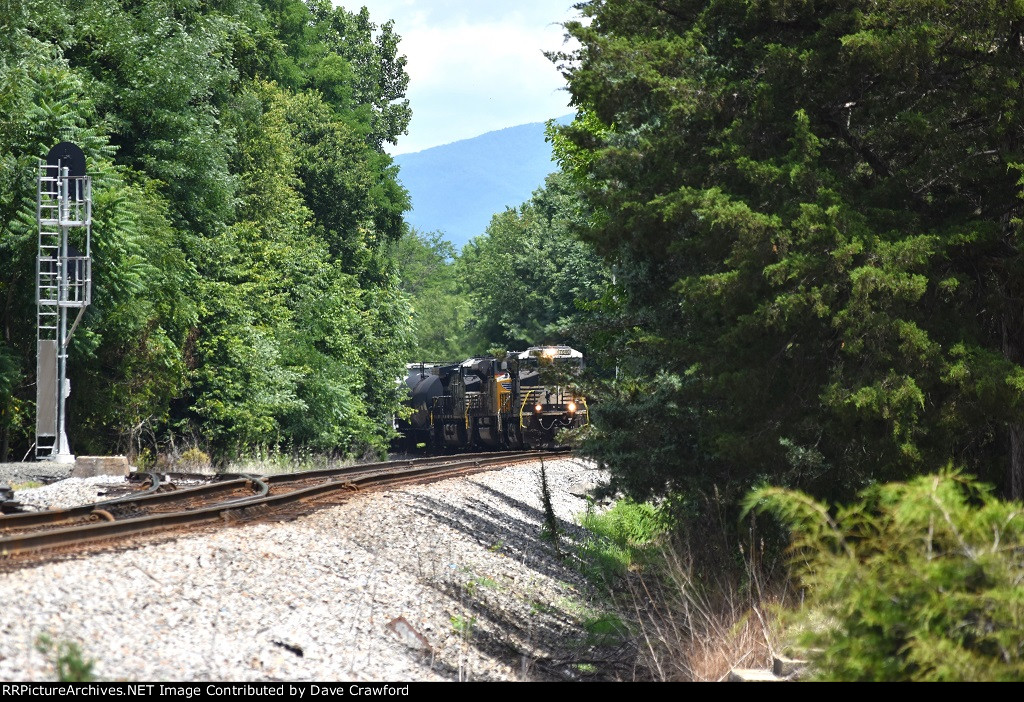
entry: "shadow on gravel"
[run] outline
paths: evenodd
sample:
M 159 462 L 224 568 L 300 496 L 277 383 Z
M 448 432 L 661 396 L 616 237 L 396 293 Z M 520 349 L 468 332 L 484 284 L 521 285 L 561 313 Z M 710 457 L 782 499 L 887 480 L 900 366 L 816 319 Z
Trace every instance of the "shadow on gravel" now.
M 462 506 L 458 507 L 424 496 L 417 496 L 413 504 L 418 511 L 469 536 L 488 549 L 501 542 L 502 553 L 538 573 L 556 580 L 570 582 L 577 585 L 585 585 L 585 581 L 568 559 L 575 558 L 576 549 L 585 533 L 580 527 L 559 519 L 561 554 L 555 554 L 551 544 L 539 539 L 543 517 L 541 511 L 482 485 L 476 485 L 477 489 L 489 493 L 507 503 L 526 518 L 519 518 L 477 499 L 463 500 Z
M 617 638 L 613 641 L 593 641 L 586 636 L 576 616 L 557 606 L 545 606 L 543 611 L 531 611 L 527 608 L 509 607 L 499 598 L 476 591 L 471 593 L 464 584 L 448 580 L 428 583 L 436 590 L 461 603 L 466 613 L 474 623 L 464 634 L 465 642 L 480 653 L 503 662 L 518 672 L 519 679 L 526 681 L 629 681 L 635 678 L 636 649 L 632 639 Z M 467 679 L 466 673 L 442 661 L 434 661 L 434 670 L 457 679 Z M 485 675 L 468 677 L 485 681 L 489 677 Z
M 635 645 L 630 637 L 613 637 L 596 640 L 584 630 L 583 608 L 562 597 L 555 602 L 532 600 L 530 592 L 518 592 L 514 598 L 500 588 L 481 586 L 466 574 L 452 571 L 424 579 L 426 584 L 461 605 L 465 613 L 459 632 L 469 646 L 518 670 L 522 680 L 634 680 Z M 587 532 L 577 525 L 558 518 L 559 544 L 557 553 L 553 544 L 540 538 L 543 521 L 543 511 L 478 483 L 474 487 L 494 499 L 492 503 L 470 498 L 457 506 L 422 495 L 416 496 L 413 504 L 417 511 L 467 535 L 490 550 L 500 547 L 500 552 L 510 560 L 557 582 L 567 583 L 587 592 L 591 587 L 578 570 L 578 548 Z M 465 679 L 465 672 L 436 660 L 433 669 L 454 679 Z

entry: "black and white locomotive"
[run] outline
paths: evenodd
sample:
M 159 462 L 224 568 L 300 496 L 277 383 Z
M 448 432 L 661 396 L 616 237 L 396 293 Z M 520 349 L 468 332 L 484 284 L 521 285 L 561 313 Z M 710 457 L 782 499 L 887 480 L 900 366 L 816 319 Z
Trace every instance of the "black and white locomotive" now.
M 574 378 L 583 365 L 583 354 L 567 346 L 539 346 L 520 352 L 509 352 L 503 357 L 474 357 L 458 363 L 408 363 L 406 380 L 412 413 L 406 420 L 395 422 L 407 450 L 418 448 L 432 450 L 473 448 L 490 449 L 551 448 L 557 443 L 556 433 L 561 429 L 579 427 L 589 422 L 586 398 L 573 387 Z

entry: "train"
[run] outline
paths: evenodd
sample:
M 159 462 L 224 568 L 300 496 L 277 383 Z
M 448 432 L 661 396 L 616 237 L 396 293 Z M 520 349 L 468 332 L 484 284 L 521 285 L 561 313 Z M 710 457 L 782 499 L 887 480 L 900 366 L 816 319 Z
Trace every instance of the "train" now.
M 408 391 L 407 405 L 412 409 L 409 417 L 395 420 L 401 446 L 407 451 L 455 451 L 464 449 L 501 450 L 557 448 L 559 430 L 579 427 L 589 423 L 587 401 L 573 384 L 584 364 L 583 353 L 567 346 L 533 346 L 521 352 L 508 352 L 501 357 L 483 356 L 450 363 L 409 363 L 404 383 Z

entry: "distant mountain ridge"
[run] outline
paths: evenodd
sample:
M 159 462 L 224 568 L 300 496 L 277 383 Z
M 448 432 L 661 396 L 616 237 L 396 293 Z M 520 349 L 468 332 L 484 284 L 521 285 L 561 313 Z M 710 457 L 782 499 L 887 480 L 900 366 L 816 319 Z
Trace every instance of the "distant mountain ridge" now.
M 551 145 L 545 141 L 545 122 L 536 122 L 507 128 L 414 153 L 397 155 L 393 158 L 400 168 L 400 180 L 410 192 L 413 208 L 405 217 L 412 226 L 424 232 L 439 230 L 459 249 L 470 239 L 484 232 L 492 216 L 508 207 L 516 207 L 529 198 L 533 191 L 542 186 L 546 176 L 558 168 L 552 157 Z M 567 116 L 555 120 L 563 125 L 572 119 Z

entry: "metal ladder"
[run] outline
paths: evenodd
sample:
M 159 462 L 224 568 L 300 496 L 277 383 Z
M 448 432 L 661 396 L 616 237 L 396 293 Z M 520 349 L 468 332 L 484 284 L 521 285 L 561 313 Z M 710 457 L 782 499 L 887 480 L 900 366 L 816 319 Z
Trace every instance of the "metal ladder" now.
M 37 417 L 35 454 L 37 459 L 55 458 L 62 453 L 68 454 L 64 432 L 64 400 L 66 396 L 66 371 L 68 342 L 91 300 L 91 177 L 70 177 L 65 168 L 40 162 L 37 183 L 38 246 L 36 264 L 37 341 Z M 73 229 L 83 230 L 84 255 L 69 242 L 69 232 Z M 68 327 L 68 308 L 78 308 L 78 313 L 72 325 Z

